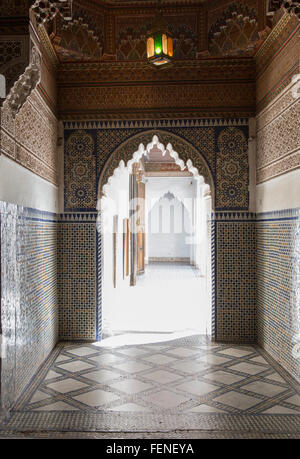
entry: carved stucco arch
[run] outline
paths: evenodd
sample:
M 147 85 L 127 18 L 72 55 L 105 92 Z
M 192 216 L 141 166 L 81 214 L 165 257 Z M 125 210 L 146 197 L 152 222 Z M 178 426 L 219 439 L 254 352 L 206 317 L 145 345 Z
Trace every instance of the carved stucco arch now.
M 176 161 L 176 154 L 178 159 L 176 162 L 183 167 L 187 167 L 192 172 L 195 168 L 199 176 L 203 177 L 204 182 L 210 186 L 213 208 L 214 206 L 215 183 L 206 159 L 191 143 L 175 134 L 162 130 L 149 130 L 138 134 L 125 141 L 115 149 L 106 161 L 101 171 L 98 183 L 98 192 L 97 197 L 99 202 L 104 194 L 103 189 L 118 168 L 130 165 L 135 158 L 140 158 L 149 145 L 157 144 L 165 149 L 171 147 L 174 154 L 170 153 Z

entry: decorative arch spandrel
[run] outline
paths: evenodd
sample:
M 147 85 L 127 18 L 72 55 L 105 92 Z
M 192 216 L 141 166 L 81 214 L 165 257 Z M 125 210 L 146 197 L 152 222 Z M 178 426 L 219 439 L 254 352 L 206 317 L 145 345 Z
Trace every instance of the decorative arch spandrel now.
M 164 131 L 156 130 L 152 130 L 147 132 L 137 135 L 122 143 L 109 157 L 109 158 L 100 165 L 100 175 L 98 185 L 98 197 L 101 196 L 103 186 L 107 184 L 109 177 L 113 175 L 115 169 L 119 168 L 120 161 L 124 160 L 125 165 L 132 159 L 133 153 L 137 151 L 142 143 L 145 147 L 152 142 L 154 136 L 156 135 L 161 143 L 166 147 L 170 143 L 173 149 L 177 153 L 179 157 L 186 165 L 190 159 L 193 165 L 198 171 L 199 175 L 203 177 L 205 182 L 210 185 L 211 189 L 214 189 L 214 181 L 209 167 L 205 159 L 198 150 L 185 140 L 173 134 Z

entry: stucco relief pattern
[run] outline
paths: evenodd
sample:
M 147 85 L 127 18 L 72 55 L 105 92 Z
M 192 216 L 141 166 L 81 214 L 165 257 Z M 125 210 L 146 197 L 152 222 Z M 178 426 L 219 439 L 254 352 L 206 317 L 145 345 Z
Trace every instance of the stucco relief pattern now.
M 282 174 L 300 167 L 300 98 L 296 99 L 293 96 L 293 86 L 287 89 L 277 100 L 258 116 L 257 131 L 257 182 L 260 183 L 278 175 Z
M 9 110 L 3 108 L 1 116 L 1 149 L 3 153 L 38 175 L 52 183 L 57 184 L 57 154 L 56 150 L 57 140 L 57 120 L 38 94 L 36 89 L 29 97 L 19 112 L 14 120 Z
M 280 18 L 265 42 L 256 55 L 257 72 L 258 76 L 257 81 L 257 154 L 256 158 L 257 170 L 257 183 L 261 183 L 275 177 L 300 167 L 300 99 L 297 95 L 297 90 L 300 59 L 300 38 L 299 34 L 300 26 L 296 16 L 285 13 Z
M 269 103 L 277 97 L 280 93 L 290 82 L 295 74 L 299 73 L 300 38 L 299 33 L 300 27 L 299 22 L 295 16 L 291 17 L 287 14 L 285 14 L 270 34 L 267 39 L 257 53 L 255 58 L 257 69 L 257 81 L 256 90 L 257 108 L 258 112 L 267 107 Z

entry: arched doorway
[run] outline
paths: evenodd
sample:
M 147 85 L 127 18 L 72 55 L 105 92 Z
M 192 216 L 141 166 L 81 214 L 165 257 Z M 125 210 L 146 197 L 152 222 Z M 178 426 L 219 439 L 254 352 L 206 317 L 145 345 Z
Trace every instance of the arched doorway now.
M 129 152 L 130 145 L 122 146 L 108 159 L 102 171 L 99 182 L 98 219 L 98 230 L 101 241 L 102 274 L 100 304 L 104 331 L 132 330 L 137 331 L 171 332 L 176 322 L 187 328 L 196 323 L 195 329 L 202 334 L 212 335 L 211 312 L 211 286 L 212 282 L 211 269 L 211 233 L 210 229 L 214 190 L 213 181 L 208 167 L 200 153 L 187 143 L 174 137 L 174 143 L 181 147 L 182 153 L 174 149 L 171 142 L 165 145 L 160 140 L 166 134 L 153 132 L 137 136 L 131 143 L 137 145 L 137 150 Z M 176 263 L 179 277 L 185 277 L 184 268 L 192 267 L 190 272 L 199 283 L 184 283 L 172 300 L 169 292 L 178 286 L 175 281 L 168 293 L 158 286 L 166 283 L 160 276 L 166 271 L 167 263 Z M 151 213 L 156 206 L 161 209 L 162 201 L 171 203 L 172 210 L 168 209 L 169 222 L 164 218 L 159 224 L 173 223 L 173 231 L 153 235 L 149 228 Z M 134 189 L 138 191 L 140 184 L 147 188 L 143 213 L 143 225 L 138 224 L 144 238 L 143 247 L 143 263 L 139 263 L 139 230 L 132 231 L 142 216 L 139 212 L 141 196 L 134 194 Z M 155 310 L 158 302 L 177 304 L 172 312 L 169 307 L 164 322 Z M 174 213 L 176 209 L 182 209 L 183 222 L 189 220 L 189 225 L 173 235 L 177 219 Z M 196 304 L 193 318 L 189 309 L 184 310 L 183 305 L 193 299 Z M 145 280 L 151 271 L 157 282 L 145 285 Z M 156 253 L 151 252 L 151 245 L 159 239 L 166 242 L 156 243 Z M 145 321 L 137 324 L 137 319 L 142 309 Z M 158 256 L 160 250 L 169 244 L 169 251 L 162 251 L 162 256 Z M 149 139 L 151 134 L 151 141 L 145 144 L 140 141 Z M 153 263 L 160 263 L 159 267 L 154 270 Z M 160 322 L 160 327 L 154 327 L 155 321 Z M 114 319 L 111 314 L 113 310 L 118 320 Z M 152 306 L 145 299 L 153 299 Z M 135 307 L 128 308 L 129 304 L 135 303 Z M 202 324 L 199 312 L 202 307 Z M 200 296 L 201 288 L 205 295 Z M 148 307 L 139 307 L 142 303 Z M 137 197 L 138 201 L 132 205 Z

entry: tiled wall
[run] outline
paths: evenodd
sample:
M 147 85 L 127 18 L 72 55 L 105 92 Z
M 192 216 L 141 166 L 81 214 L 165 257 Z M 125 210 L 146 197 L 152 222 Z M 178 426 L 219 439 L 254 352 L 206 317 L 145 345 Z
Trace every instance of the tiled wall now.
M 255 214 L 236 212 L 230 213 L 215 213 L 215 238 L 214 271 L 215 309 L 214 314 L 216 337 L 216 341 L 243 343 L 256 342 L 256 292 L 255 283 L 256 279 L 255 258 L 256 243 L 255 232 Z
M 5 357 L 2 361 L 2 400 L 5 400 L 5 408 L 9 409 L 55 345 L 58 338 L 57 281 L 57 223 L 55 214 L 29 209 L 6 203 L 0 202 L 1 230 L 1 315 L 3 338 L 3 349 Z
M 268 351 L 286 370 L 299 379 L 300 375 L 299 335 L 300 331 L 300 292 L 299 288 L 300 282 L 300 210 L 291 210 L 266 213 L 257 215 L 257 297 L 258 319 L 258 343 Z M 293 356 L 298 343 L 298 357 Z
M 65 214 L 61 215 L 59 226 L 58 251 L 59 260 L 58 271 L 59 307 L 59 335 L 61 340 L 96 340 L 97 336 L 97 247 L 96 220 L 97 214 L 93 213 L 85 214 L 76 213 L 78 214 Z

